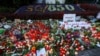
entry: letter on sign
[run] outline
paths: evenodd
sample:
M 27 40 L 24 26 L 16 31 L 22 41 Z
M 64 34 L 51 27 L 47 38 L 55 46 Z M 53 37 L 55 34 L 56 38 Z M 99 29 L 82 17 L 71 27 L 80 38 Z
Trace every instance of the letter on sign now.
M 56 11 L 55 5 L 49 5 L 48 8 L 49 11 Z
M 39 5 L 35 7 L 35 11 L 42 12 L 43 8 L 42 10 L 42 6 Z
M 26 11 L 32 12 L 33 10 L 33 6 L 28 6 Z
M 57 5 L 57 6 L 56 10 L 59 11 L 64 11 L 65 10 L 63 6 L 61 5 Z
M 70 11 L 74 11 L 75 10 L 74 6 L 70 5 L 65 5 L 65 8 Z

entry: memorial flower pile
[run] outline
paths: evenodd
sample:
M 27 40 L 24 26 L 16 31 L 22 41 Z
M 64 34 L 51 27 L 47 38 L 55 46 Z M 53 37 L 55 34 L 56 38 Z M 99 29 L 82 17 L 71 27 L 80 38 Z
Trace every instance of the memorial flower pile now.
M 2 27 L 0 29 L 0 55 L 4 56 L 8 55 L 6 56 L 11 56 L 12 54 L 12 56 L 16 55 L 23 56 L 77 56 L 80 51 L 86 50 L 98 47 L 100 47 L 100 43 L 99 45 L 100 39 L 100 32 L 98 31 L 96 26 L 92 26 L 92 27 L 87 29 L 83 28 L 79 29 L 65 29 L 64 26 L 60 26 L 59 20 L 55 20 L 49 19 L 51 20 L 34 20 L 30 22 L 32 23 L 27 22 L 25 23 L 21 23 L 21 22 L 16 24 L 13 22 L 12 22 L 13 24 L 10 29 L 6 29 Z

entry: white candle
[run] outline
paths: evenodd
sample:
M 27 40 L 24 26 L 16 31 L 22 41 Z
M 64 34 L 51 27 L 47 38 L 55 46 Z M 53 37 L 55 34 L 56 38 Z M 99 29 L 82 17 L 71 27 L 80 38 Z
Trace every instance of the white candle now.
M 76 52 L 75 50 L 75 56 L 79 55 L 78 54 L 77 50 Z

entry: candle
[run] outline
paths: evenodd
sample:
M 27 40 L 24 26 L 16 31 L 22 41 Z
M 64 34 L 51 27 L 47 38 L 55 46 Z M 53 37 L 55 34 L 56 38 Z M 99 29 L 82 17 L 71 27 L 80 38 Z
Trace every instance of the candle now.
M 78 52 L 76 50 L 75 52 L 75 56 L 78 56 Z

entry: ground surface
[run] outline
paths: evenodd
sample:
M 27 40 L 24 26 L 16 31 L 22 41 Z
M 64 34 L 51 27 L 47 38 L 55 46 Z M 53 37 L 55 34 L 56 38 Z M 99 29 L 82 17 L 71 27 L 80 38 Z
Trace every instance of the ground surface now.
M 85 51 L 79 52 L 79 55 L 77 56 L 100 56 L 100 48 L 96 48 L 96 49 L 87 50 Z

